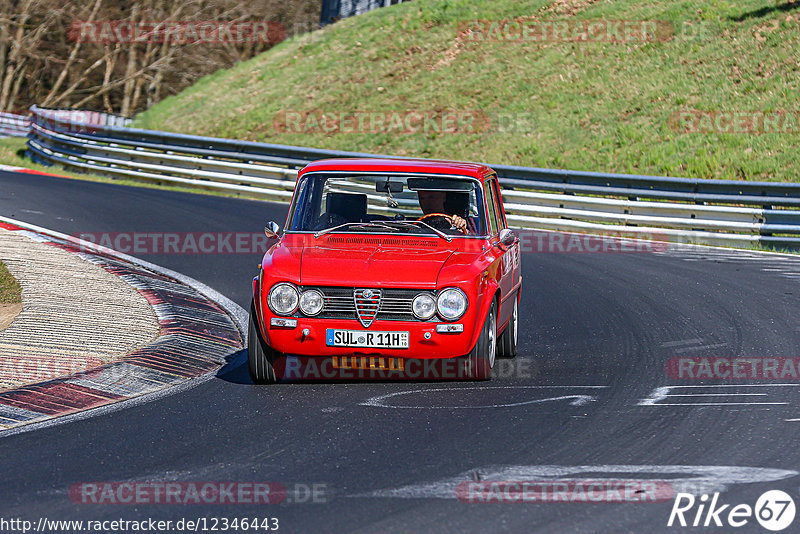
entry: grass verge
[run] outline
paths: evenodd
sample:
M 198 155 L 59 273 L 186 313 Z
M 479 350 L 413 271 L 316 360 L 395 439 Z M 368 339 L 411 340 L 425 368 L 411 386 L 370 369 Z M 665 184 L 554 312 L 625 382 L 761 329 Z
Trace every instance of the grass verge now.
M 17 281 L 8 270 L 3 262 L 0 262 L 0 305 L 5 304 L 16 304 L 21 302 L 21 287 Z

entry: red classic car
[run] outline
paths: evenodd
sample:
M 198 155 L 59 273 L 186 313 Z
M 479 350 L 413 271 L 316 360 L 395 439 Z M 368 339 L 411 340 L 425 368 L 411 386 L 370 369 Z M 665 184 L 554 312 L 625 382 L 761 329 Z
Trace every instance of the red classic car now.
M 401 378 L 420 379 L 445 378 L 488 379 L 497 356 L 513 357 L 517 350 L 518 308 L 521 284 L 520 254 L 517 236 L 507 227 L 497 175 L 492 169 L 482 164 L 406 159 L 336 159 L 313 162 L 300 171 L 284 230 L 271 221 L 264 231 L 278 242 L 269 248 L 254 280 L 249 332 L 249 373 L 255 383 L 314 378 Z

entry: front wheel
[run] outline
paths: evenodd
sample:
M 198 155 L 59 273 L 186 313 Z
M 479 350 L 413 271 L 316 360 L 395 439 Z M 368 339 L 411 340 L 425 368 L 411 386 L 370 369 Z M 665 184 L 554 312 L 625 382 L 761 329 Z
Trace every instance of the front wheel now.
M 277 383 L 278 379 L 274 369 L 274 364 L 283 354 L 269 347 L 263 340 L 256 319 L 256 310 L 253 302 L 251 304 L 249 323 L 248 344 L 248 366 L 250 377 L 255 384 Z
M 477 380 L 487 380 L 490 378 L 492 369 L 495 361 L 497 345 L 497 330 L 496 307 L 493 303 L 488 313 L 479 338 L 472 350 L 465 358 L 467 359 L 468 377 Z
M 518 307 L 519 299 L 516 295 L 514 298 L 512 315 L 506 328 L 499 338 L 498 347 L 498 357 L 503 358 L 514 358 L 517 354 L 518 330 Z

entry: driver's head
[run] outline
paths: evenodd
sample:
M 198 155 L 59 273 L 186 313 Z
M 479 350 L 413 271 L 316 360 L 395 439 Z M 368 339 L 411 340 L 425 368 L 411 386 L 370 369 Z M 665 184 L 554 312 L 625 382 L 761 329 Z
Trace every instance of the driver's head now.
M 444 206 L 446 198 L 446 192 L 442 191 L 432 191 L 421 190 L 417 191 L 420 207 L 424 214 L 439 213 L 446 213 Z

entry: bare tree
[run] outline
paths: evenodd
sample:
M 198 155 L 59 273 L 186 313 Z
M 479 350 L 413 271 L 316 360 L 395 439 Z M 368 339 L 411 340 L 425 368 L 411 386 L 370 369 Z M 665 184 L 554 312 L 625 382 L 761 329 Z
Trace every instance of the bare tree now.
M 7 23 L 9 27 L 6 33 L 9 37 L 8 44 L 10 48 L 7 53 L 7 57 L 4 64 L 2 84 L 0 87 L 0 109 L 8 109 L 11 94 L 12 84 L 22 67 L 20 63 L 23 58 L 23 50 L 25 35 L 25 26 L 30 17 L 33 0 L 23 0 L 19 7 L 18 13 L 9 12 L 12 13 L 11 18 Z
M 85 107 L 130 115 L 182 90 L 200 77 L 254 56 L 276 44 L 251 38 L 240 42 L 223 39 L 219 42 L 197 41 L 182 41 L 156 34 L 146 36 L 141 41 L 121 39 L 113 29 L 126 23 L 131 27 L 140 22 L 202 26 L 203 21 L 268 23 L 283 26 L 290 35 L 299 28 L 312 29 L 319 19 L 319 3 L 305 0 L 254 0 L 246 4 L 236 0 L 93 0 L 83 3 L 69 3 L 62 0 L 0 0 L 0 110 L 27 107 L 33 104 L 55 107 Z M 87 36 L 82 33 L 85 28 L 101 28 Z
M 61 87 L 77 57 L 83 43 L 81 39 L 77 39 L 74 44 L 67 59 L 66 64 L 48 93 L 41 105 L 45 107 L 51 105 L 54 99 Z M 96 0 L 87 19 L 88 23 L 93 23 L 103 0 Z

